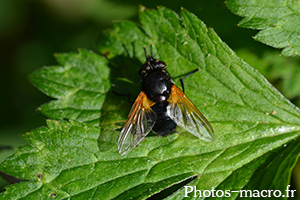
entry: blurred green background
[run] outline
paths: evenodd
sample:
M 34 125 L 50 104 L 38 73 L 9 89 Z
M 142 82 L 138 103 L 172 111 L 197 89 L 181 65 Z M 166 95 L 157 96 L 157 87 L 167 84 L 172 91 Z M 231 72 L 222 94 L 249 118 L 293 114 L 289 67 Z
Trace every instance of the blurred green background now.
M 279 56 L 280 51 L 257 42 L 252 38 L 258 31 L 236 27 L 241 18 L 231 13 L 222 0 L 207 1 L 203 0 L 198 1 L 160 0 L 145 1 L 127 0 L 27 0 L 0 0 L 0 42 L 1 46 L 0 63 L 0 86 L 1 92 L 0 107 L 1 114 L 0 127 L 0 146 L 4 146 L 0 151 L 0 162 L 13 153 L 16 147 L 27 143 L 22 137 L 23 133 L 45 125 L 45 117 L 36 110 L 40 105 L 51 100 L 31 85 L 27 78 L 30 73 L 44 66 L 57 65 L 53 55 L 57 52 L 73 52 L 80 48 L 95 50 L 94 45 L 97 34 L 102 30 L 112 27 L 112 20 L 132 20 L 138 22 L 138 13 L 139 5 L 143 5 L 149 8 L 155 8 L 161 4 L 177 12 L 183 7 L 197 15 L 208 27 L 212 27 L 222 39 L 241 57 L 253 67 L 259 70 L 277 88 L 296 105 L 300 106 L 300 71 L 298 58 L 284 58 Z M 0 177 L 0 185 L 1 191 L 8 182 Z

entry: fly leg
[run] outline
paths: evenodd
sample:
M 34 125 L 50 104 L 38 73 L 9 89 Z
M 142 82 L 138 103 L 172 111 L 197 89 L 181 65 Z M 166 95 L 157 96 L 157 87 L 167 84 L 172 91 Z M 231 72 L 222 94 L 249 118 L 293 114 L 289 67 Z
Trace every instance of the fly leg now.
M 183 93 L 185 91 L 184 86 L 183 80 L 190 76 L 201 69 L 198 68 L 190 72 L 184 77 L 181 79 L 180 80 L 182 88 Z

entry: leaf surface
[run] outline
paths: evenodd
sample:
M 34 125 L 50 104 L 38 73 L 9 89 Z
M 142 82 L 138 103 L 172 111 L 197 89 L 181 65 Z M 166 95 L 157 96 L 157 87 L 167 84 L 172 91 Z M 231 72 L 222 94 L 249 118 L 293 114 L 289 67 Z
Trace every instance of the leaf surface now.
M 40 90 L 49 96 L 56 99 L 41 106 L 39 109 L 43 114 L 52 119 L 74 119 L 98 125 L 100 116 L 100 110 L 102 107 L 105 100 L 106 94 L 110 87 L 109 75 L 110 71 L 107 65 L 107 60 L 101 56 L 86 50 L 79 50 L 78 53 L 55 54 L 57 60 L 61 66 L 44 67 L 44 68 L 38 70 L 30 75 L 30 81 Z
M 32 144 L 20 148 L 18 152 L 7 159 L 0 167 L 2 171 L 29 181 L 7 187 L 7 191 L 1 194 L 0 199 L 72 199 L 145 199 L 185 180 L 191 180 L 190 185 L 197 186 L 197 190 L 237 190 L 250 188 L 261 189 L 275 188 L 283 191 L 299 153 L 299 135 L 300 125 L 299 110 L 287 100 L 256 71 L 238 57 L 217 35 L 212 29 L 208 29 L 196 16 L 186 10 L 182 9 L 180 16 L 168 9 L 160 7 L 156 10 L 149 10 L 141 7 L 140 19 L 141 27 L 131 22 L 118 22 L 114 24 L 114 29 L 104 32 L 98 44 L 99 51 L 107 56 L 108 60 L 92 52 L 81 51 L 77 54 L 64 54 L 59 61 L 62 67 L 50 67 L 34 73 L 31 78 L 37 87 L 50 96 L 58 99 L 51 104 L 59 106 L 56 112 L 50 105 L 41 109 L 51 118 L 58 119 L 65 118 L 71 122 L 48 120 L 48 126 L 33 131 L 23 136 Z M 178 127 L 175 133 L 165 137 L 149 136 L 126 156 L 119 156 L 116 145 L 118 135 L 130 109 L 130 104 L 126 97 L 110 92 L 129 94 L 131 99 L 139 93 L 139 78 L 137 72 L 140 66 L 145 60 L 142 45 L 148 46 L 152 42 L 155 57 L 166 62 L 175 83 L 179 85 L 179 79 L 197 67 L 201 70 L 185 80 L 186 93 L 211 124 L 215 131 L 215 138 L 213 142 L 205 142 Z M 81 111 L 86 111 L 87 115 L 70 115 L 63 108 L 75 108 Z M 184 199 L 184 187 L 169 196 L 168 199 Z M 44 76 L 53 81 L 46 85 L 41 77 L 43 70 L 52 71 Z M 264 172 L 269 172 L 275 179 L 262 179 Z M 92 119 L 88 114 L 89 110 L 99 111 Z M 281 179 L 285 181 L 281 184 L 273 184 Z M 84 78 L 86 73 L 91 74 L 89 79 Z M 106 97 L 92 99 L 93 95 Z M 86 93 L 77 93 L 78 88 Z M 238 198 L 234 192 L 231 198 Z M 58 82 L 58 90 L 53 82 Z M 61 83 L 58 77 L 65 78 Z M 16 193 L 20 188 L 23 193 Z M 283 156 L 278 155 L 283 151 Z
M 261 1 L 251 0 L 228 0 L 226 3 L 230 10 L 234 13 L 245 18 L 239 22 L 239 26 L 253 29 L 262 30 L 253 38 L 256 40 L 273 47 L 278 48 L 283 48 L 282 55 L 287 56 L 295 56 L 300 54 L 300 42 L 299 38 L 300 34 L 300 1 L 286 0 L 273 1 L 265 0 Z

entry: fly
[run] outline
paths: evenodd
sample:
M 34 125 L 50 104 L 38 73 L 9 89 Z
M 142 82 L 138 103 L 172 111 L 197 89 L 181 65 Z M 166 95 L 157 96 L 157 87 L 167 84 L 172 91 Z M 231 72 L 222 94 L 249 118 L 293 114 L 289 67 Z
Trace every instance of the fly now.
M 120 133 L 117 146 L 120 154 L 123 155 L 127 153 L 141 142 L 151 130 L 162 136 L 168 135 L 174 131 L 177 125 L 182 127 L 189 132 L 199 138 L 205 141 L 212 141 L 214 137 L 214 132 L 211 125 L 208 121 L 195 106 L 189 98 L 184 94 L 183 79 L 199 70 L 195 70 L 182 79 L 180 80 L 182 85 L 183 91 L 174 84 L 167 71 L 165 62 L 153 58 L 152 45 L 150 45 L 151 56 L 148 56 L 145 47 L 144 48 L 146 58 L 146 62 L 140 67 L 139 72 L 141 79 L 141 91 L 135 101 L 130 111 L 126 122 Z

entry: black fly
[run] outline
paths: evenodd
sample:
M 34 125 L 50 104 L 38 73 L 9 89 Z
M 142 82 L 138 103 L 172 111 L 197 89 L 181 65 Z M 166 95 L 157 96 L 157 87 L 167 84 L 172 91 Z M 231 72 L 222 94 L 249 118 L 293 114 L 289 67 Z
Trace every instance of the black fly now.
M 151 56 L 148 56 L 145 47 L 146 62 L 141 67 L 139 71 L 141 78 L 141 91 L 134 103 L 131 109 L 126 122 L 120 134 L 118 141 L 118 148 L 121 155 L 128 153 L 133 148 L 137 146 L 146 136 L 151 130 L 160 135 L 166 136 L 174 131 L 177 125 L 182 127 L 199 138 L 206 141 L 212 141 L 214 137 L 214 132 L 210 124 L 207 120 L 184 93 L 184 92 L 175 85 L 166 70 L 166 63 L 158 60 L 153 57 L 152 46 L 150 44 Z M 195 70 L 186 76 L 185 78 L 190 75 L 199 70 Z M 183 88 L 183 78 L 181 81 Z

